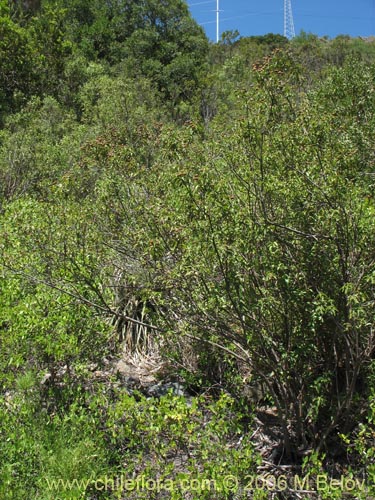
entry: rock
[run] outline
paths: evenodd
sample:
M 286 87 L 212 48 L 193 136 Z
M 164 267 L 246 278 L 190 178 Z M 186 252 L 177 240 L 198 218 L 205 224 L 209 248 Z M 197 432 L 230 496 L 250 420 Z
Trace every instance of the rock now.
M 149 386 L 145 392 L 147 396 L 159 398 L 171 392 L 173 395 L 178 396 L 187 397 L 188 395 L 184 387 L 181 383 L 177 382 L 170 382 L 166 383 L 161 383 Z
M 141 388 L 141 384 L 139 379 L 129 376 L 127 376 L 121 375 L 118 371 L 117 376 L 121 382 L 121 385 L 126 387 L 127 389 L 132 390 L 140 390 Z

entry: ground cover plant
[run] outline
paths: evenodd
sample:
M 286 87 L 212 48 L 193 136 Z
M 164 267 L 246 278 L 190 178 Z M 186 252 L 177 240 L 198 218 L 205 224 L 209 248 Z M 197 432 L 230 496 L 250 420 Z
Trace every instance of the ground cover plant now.
M 0 13 L 0 496 L 5 499 L 204 498 L 371 498 L 374 494 L 374 414 L 375 155 L 375 41 L 341 36 L 331 40 L 304 33 L 290 41 L 278 35 L 242 38 L 238 32 L 225 32 L 218 44 L 210 44 L 182 1 L 9 2 L 1 0 Z

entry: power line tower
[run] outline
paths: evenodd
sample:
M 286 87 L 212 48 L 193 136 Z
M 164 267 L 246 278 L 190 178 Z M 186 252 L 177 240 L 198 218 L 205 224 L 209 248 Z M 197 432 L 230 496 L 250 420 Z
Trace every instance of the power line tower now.
M 291 39 L 295 37 L 295 33 L 293 17 L 291 2 L 291 0 L 284 0 L 284 36 L 289 39 Z
M 219 41 L 219 17 L 220 11 L 219 4 L 219 0 L 216 0 L 216 43 L 220 42 Z

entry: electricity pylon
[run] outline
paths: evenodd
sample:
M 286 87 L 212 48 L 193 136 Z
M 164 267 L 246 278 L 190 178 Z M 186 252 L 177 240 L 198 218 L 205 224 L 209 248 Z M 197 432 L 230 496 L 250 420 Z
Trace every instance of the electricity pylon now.
M 219 0 L 216 0 L 216 41 L 218 44 L 219 40 L 219 17 L 220 11 L 219 4 Z
M 291 2 L 291 0 L 284 0 L 284 36 L 289 39 L 291 39 L 295 37 L 295 33 L 293 17 Z

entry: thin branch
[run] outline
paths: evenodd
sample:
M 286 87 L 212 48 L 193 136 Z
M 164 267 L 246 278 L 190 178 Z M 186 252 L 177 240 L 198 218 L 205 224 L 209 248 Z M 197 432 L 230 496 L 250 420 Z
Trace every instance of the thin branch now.
M 226 352 L 237 359 L 246 363 L 249 363 L 250 359 L 246 359 L 241 356 L 233 351 L 225 347 L 220 344 L 210 340 L 186 333 L 182 333 L 182 335 L 193 340 L 203 342 L 218 348 L 219 349 L 225 352 Z
M 143 322 L 135 319 L 122 313 L 118 313 L 106 304 L 103 306 L 92 301 L 77 293 L 75 293 L 57 284 L 31 275 L 23 271 L 11 269 L 8 265 L 7 267 L 16 275 L 20 275 L 26 278 L 31 282 L 44 285 L 49 288 L 53 289 L 73 298 L 93 308 L 119 318 L 121 318 L 131 323 L 146 327 L 162 333 L 166 331 L 154 325 Z

